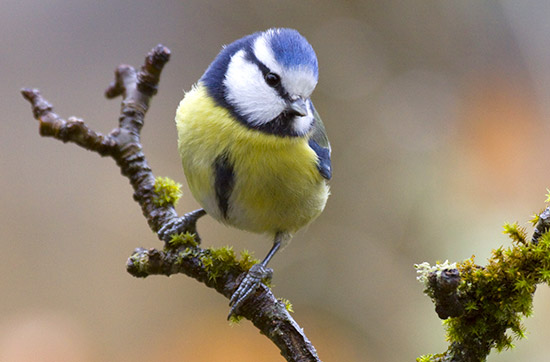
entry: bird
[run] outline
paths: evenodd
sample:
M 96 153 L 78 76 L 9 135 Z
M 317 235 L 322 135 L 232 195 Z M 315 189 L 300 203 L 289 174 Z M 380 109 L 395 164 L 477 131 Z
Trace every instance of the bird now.
M 330 191 L 328 180 L 332 178 L 331 148 L 323 123 L 310 98 L 318 82 L 318 60 L 312 46 L 297 30 L 286 28 L 272 28 L 245 36 L 223 47 L 198 81 L 184 96 L 177 109 L 175 118 L 178 134 L 178 149 L 190 191 L 202 208 L 200 216 L 205 213 L 223 224 L 251 232 L 269 235 L 274 243 L 263 260 L 251 267 L 231 296 L 229 317 L 238 313 L 241 305 L 257 290 L 263 278 L 271 278 L 273 271 L 266 266 L 276 253 L 287 245 L 295 233 L 318 217 L 325 207 Z

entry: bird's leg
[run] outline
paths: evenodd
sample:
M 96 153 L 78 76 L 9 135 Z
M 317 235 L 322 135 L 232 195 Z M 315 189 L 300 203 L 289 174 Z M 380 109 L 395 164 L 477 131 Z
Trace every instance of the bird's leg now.
M 273 272 L 272 268 L 267 268 L 267 265 L 272 258 L 281 247 L 285 241 L 290 240 L 290 235 L 286 233 L 280 232 L 276 234 L 273 245 L 263 261 L 252 266 L 236 290 L 231 297 L 230 302 L 231 307 L 228 319 L 234 314 L 237 314 L 239 308 L 251 294 L 257 290 L 260 284 L 263 279 L 271 279 Z
M 198 219 L 206 214 L 205 210 L 201 208 L 190 212 L 185 214 L 181 217 L 174 218 L 165 224 L 159 229 L 158 234 L 161 239 L 167 242 L 169 241 L 172 235 L 181 233 L 188 232 L 195 234 L 195 240 L 200 243 L 200 239 L 197 233 L 196 228 L 196 223 Z

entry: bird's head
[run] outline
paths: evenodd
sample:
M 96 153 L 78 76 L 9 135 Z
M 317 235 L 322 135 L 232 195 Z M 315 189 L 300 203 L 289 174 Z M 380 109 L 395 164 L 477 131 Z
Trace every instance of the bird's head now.
M 318 65 L 315 52 L 306 39 L 294 29 L 271 29 L 244 37 L 225 47 L 221 51 L 200 80 L 207 88 L 211 96 L 215 98 L 218 104 L 229 109 L 238 120 L 251 128 L 268 133 L 283 136 L 303 136 L 309 132 L 314 122 L 314 112 L 310 97 L 317 83 L 318 77 Z

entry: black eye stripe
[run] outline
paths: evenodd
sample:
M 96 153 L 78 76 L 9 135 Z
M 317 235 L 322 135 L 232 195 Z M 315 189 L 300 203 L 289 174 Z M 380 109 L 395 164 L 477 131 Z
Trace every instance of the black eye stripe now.
M 288 94 L 282 85 L 280 81 L 280 76 L 273 72 L 262 62 L 256 57 L 251 48 L 246 50 L 246 54 L 245 59 L 251 62 L 257 66 L 261 71 L 264 78 L 269 86 L 276 90 L 280 97 L 284 99 L 290 99 Z M 269 74 L 273 74 L 279 77 L 279 82 L 274 85 L 268 83 L 266 78 Z

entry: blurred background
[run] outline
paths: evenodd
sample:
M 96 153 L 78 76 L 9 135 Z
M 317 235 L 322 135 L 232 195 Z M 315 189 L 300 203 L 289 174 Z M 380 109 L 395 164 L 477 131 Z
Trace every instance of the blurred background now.
M 162 75 L 160 89 L 147 116 L 142 138 L 149 162 L 157 176 L 168 176 L 186 184 L 176 149 L 175 110 L 183 94 L 199 77 L 223 45 L 252 32 L 276 26 L 297 28 L 313 45 L 320 62 L 320 82 L 312 98 L 324 121 L 332 143 L 334 172 L 332 194 L 324 214 L 273 260 L 275 295 L 292 300 L 296 317 L 324 361 L 413 361 L 418 355 L 445 351 L 444 330 L 415 276 L 414 263 L 465 259 L 475 254 L 477 263 L 484 264 L 492 249 L 510 243 L 501 231 L 505 221 L 527 225 L 531 215 L 544 209 L 545 188 L 550 187 L 550 159 L 545 157 L 550 129 L 550 3 L 545 1 L 322 1 L 156 1 L 5 0 L 0 3 L 0 107 L 2 111 L 0 139 L 0 289 L 0 361 L 115 361 L 283 361 L 276 348 L 247 321 L 232 327 L 225 321 L 229 301 L 186 276 L 133 278 L 125 270 L 126 260 L 135 247 L 162 247 L 147 226 L 128 183 L 111 160 L 58 141 L 40 137 L 28 103 L 18 94 L 21 87 L 38 87 L 62 117 L 80 116 L 95 130 L 107 133 L 116 125 L 121 100 L 108 101 L 102 96 L 118 63 L 141 65 L 147 52 L 159 42 L 171 48 L 172 56 Z M 536 292 L 534 316 L 526 321 L 528 336 L 511 352 L 490 355 L 489 361 L 547 361 L 549 353 L 550 293 L 546 285 Z M 233 245 L 235 250 L 250 249 L 261 259 L 272 243 L 266 237 L 226 228 L 206 217 L 198 223 L 205 246 Z M 184 185 L 185 194 L 177 209 L 182 213 L 198 207 Z

